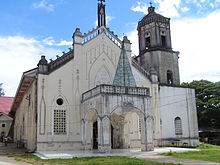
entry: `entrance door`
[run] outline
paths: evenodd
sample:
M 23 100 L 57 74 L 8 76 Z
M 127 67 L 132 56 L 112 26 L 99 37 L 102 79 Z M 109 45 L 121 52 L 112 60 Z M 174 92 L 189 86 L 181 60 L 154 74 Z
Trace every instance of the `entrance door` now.
M 114 143 L 113 138 L 113 126 L 111 124 L 111 147 L 113 150 L 113 141 Z
M 97 121 L 93 123 L 93 149 L 98 149 L 98 125 Z

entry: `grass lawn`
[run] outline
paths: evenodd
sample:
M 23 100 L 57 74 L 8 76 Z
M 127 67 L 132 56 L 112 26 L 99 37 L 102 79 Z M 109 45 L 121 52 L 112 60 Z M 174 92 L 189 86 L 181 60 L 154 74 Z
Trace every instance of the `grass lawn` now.
M 201 151 L 190 152 L 186 152 L 180 153 L 172 152 L 161 154 L 162 155 L 167 156 L 171 156 L 179 158 L 193 159 L 198 160 L 204 160 L 209 161 L 216 162 L 220 163 L 220 146 L 211 145 L 207 144 L 203 145 L 202 145 L 196 148 L 196 149 L 200 149 Z
M 57 165 L 173 165 L 175 164 L 163 163 L 158 163 L 150 161 L 137 159 L 133 158 L 123 157 L 101 157 L 85 158 L 81 158 L 63 159 L 59 159 L 43 160 L 31 154 L 25 154 L 21 155 L 15 155 L 11 156 L 14 157 L 17 161 L 21 161 L 32 164 L 37 165 L 52 165 L 50 164 Z

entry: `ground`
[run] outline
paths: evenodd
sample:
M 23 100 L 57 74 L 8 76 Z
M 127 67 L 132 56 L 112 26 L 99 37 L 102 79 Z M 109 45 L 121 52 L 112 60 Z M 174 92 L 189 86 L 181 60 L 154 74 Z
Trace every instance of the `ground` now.
M 25 154 L 25 150 L 16 148 L 16 145 L 12 144 L 8 144 L 8 146 L 4 146 L 4 144 L 0 142 L 0 165 L 28 165 L 32 164 L 51 165 L 49 164 L 58 165 L 72 165 L 70 164 L 79 165 L 104 165 L 102 164 L 109 165 L 171 165 L 175 164 L 190 165 L 220 165 L 220 163 L 211 162 L 199 160 L 185 159 L 186 155 L 192 155 L 197 154 L 197 158 L 203 159 L 207 154 L 210 161 L 220 162 L 220 156 L 218 155 L 220 152 L 220 147 L 205 145 L 198 148 L 202 150 L 195 152 L 176 153 L 179 152 L 190 150 L 192 151 L 192 149 L 174 148 L 158 148 L 152 152 L 144 152 L 134 153 L 126 156 L 130 157 L 123 156 L 103 157 L 77 158 L 61 159 L 57 159 L 43 160 L 31 154 Z M 164 152 L 169 152 L 165 156 L 160 154 Z M 206 155 L 202 155 L 204 151 Z M 170 157 L 174 155 L 176 157 Z M 98 153 L 94 153 L 94 155 Z M 210 159 L 213 158 L 214 160 Z M 48 152 L 47 155 L 48 157 Z M 91 152 L 90 155 L 91 157 Z M 216 156 L 217 153 L 217 158 Z

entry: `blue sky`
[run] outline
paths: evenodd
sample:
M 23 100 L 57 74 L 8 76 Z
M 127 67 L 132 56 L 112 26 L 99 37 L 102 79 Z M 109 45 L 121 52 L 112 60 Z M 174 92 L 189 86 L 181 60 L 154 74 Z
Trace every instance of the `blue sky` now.
M 39 59 L 42 54 L 46 55 L 47 59 L 55 59 L 56 55 L 68 50 L 71 46 L 72 38 L 72 34 L 77 27 L 80 27 L 82 32 L 87 32 L 96 26 L 97 12 L 97 0 L 84 0 L 80 1 L 72 0 L 9 0 L 1 2 L 0 9 L 0 78 L 0 82 L 2 82 L 8 96 L 13 96 L 19 83 L 22 72 L 35 67 Z M 220 54 L 218 49 L 219 45 L 220 31 L 220 0 L 151 0 L 157 12 L 171 18 L 171 26 L 173 49 L 181 52 L 179 61 L 180 69 L 181 81 L 189 81 L 203 79 L 207 79 L 213 81 L 220 81 Z M 106 7 L 108 27 L 120 37 L 127 35 L 131 41 L 133 53 L 138 54 L 138 48 L 136 26 L 139 20 L 147 13 L 147 9 L 150 1 L 132 0 L 106 0 Z

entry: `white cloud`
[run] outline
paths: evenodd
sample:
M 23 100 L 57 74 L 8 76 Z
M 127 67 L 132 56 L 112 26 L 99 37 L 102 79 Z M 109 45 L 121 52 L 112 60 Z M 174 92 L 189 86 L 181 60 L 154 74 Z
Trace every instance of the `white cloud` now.
M 186 12 L 190 10 L 188 7 L 185 7 L 181 8 L 182 13 L 183 12 Z
M 213 8 L 216 6 L 212 3 L 208 4 Z
M 135 2 L 137 3 L 136 6 L 132 6 L 131 9 L 133 11 L 137 12 L 141 12 L 145 14 L 149 13 L 148 12 L 148 8 L 146 4 L 147 3 L 144 3 L 139 1 Z
M 71 46 L 73 42 L 71 41 L 62 40 L 61 42 L 57 43 L 57 46 Z
M 53 12 L 54 10 L 54 5 L 53 4 L 49 4 L 46 0 L 41 0 L 41 1 L 37 3 L 33 3 L 32 7 L 36 9 L 41 9 L 45 10 L 49 12 Z
M 45 45 L 47 45 L 51 46 L 55 45 L 55 39 L 54 41 L 53 37 L 48 37 L 46 38 L 42 41 Z
M 162 14 L 162 15 L 166 15 L 166 17 L 179 17 L 180 15 L 178 11 L 180 8 L 181 0 L 154 0 L 154 2 L 159 4 L 159 7 L 158 12 Z
M 4 84 L 4 88 L 7 96 L 14 96 L 16 90 L 22 74 L 23 72 L 33 68 L 36 67 L 41 55 L 43 54 L 46 55 L 47 59 L 49 59 L 49 57 L 53 57 L 60 52 L 58 49 L 49 48 L 45 46 L 43 41 L 39 41 L 35 39 L 22 37 L 23 36 L 15 36 L 1 37 L 0 35 L 0 71 L 1 69 L 0 76 L 0 82 Z
M 139 53 L 138 37 L 138 33 L 136 29 L 135 30 L 127 33 L 127 36 L 130 41 L 131 41 L 132 45 L 131 44 L 132 53 L 137 56 Z
M 166 15 L 168 17 L 179 17 L 180 15 L 178 11 L 178 10 L 182 8 L 180 8 L 181 0 L 154 0 L 154 4 L 155 3 L 159 4 L 158 13 L 163 14 L 161 15 Z M 133 6 L 132 5 L 131 10 L 137 12 L 141 12 L 145 14 L 149 13 L 148 12 L 148 7 L 147 3 L 141 2 L 142 1 L 137 1 L 135 6 Z
M 53 37 L 49 37 L 45 38 L 43 41 L 42 39 L 43 44 L 50 46 L 71 46 L 72 45 L 72 41 L 69 41 L 63 40 L 58 43 L 55 41 Z
M 180 52 L 179 67 L 180 65 L 180 75 L 181 81 L 189 82 L 195 80 L 206 79 L 212 81 L 220 81 L 220 67 L 219 63 L 220 59 L 219 50 L 219 45 L 220 31 L 219 33 L 220 26 L 220 22 L 215 20 L 220 20 L 220 11 L 216 11 L 203 18 L 192 19 L 188 18 L 176 20 L 171 23 L 171 28 L 173 49 Z M 138 38 L 136 29 L 128 33 L 128 37 L 132 43 L 132 51 L 136 54 L 138 54 Z
M 184 19 L 173 22 L 172 27 L 173 44 L 173 48 L 181 52 L 180 57 L 180 70 L 182 81 L 189 81 L 193 79 L 208 79 L 214 81 L 220 81 L 220 70 L 219 63 L 220 59 L 218 47 L 219 47 L 219 41 L 220 35 L 219 31 L 220 27 L 220 23 L 215 20 L 220 20 L 220 12 L 213 12 L 204 18 L 194 19 Z

